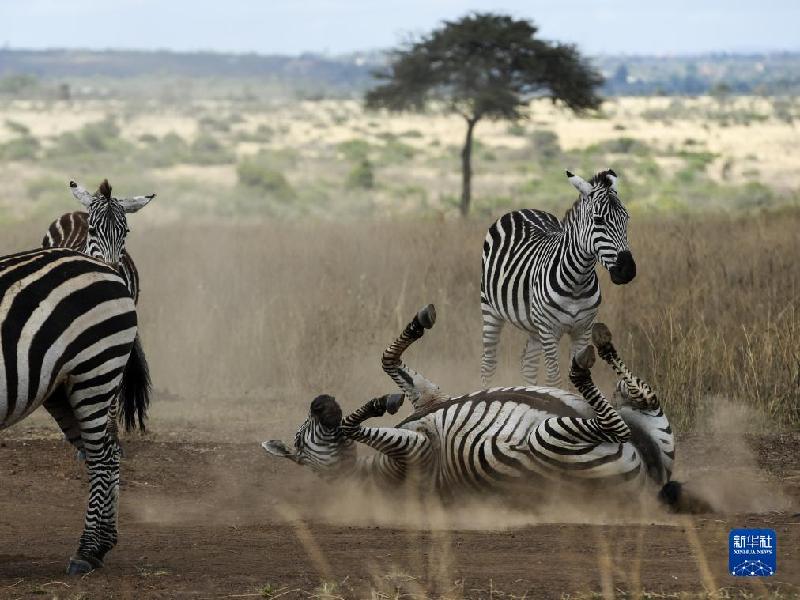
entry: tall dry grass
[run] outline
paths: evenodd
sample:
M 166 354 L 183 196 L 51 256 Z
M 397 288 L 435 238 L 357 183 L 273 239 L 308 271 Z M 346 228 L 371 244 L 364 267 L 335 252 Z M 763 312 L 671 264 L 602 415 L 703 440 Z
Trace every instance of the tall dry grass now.
M 134 225 L 129 245 L 141 273 L 140 317 L 143 340 L 158 392 L 153 407 L 152 429 L 159 435 L 174 432 L 238 439 L 290 434 L 303 417 L 314 394 L 334 393 L 347 409 L 394 388 L 380 369 L 380 353 L 421 305 L 435 302 L 440 317 L 435 328 L 407 354 L 408 361 L 452 394 L 479 388 L 480 338 L 479 283 L 482 240 L 488 223 L 475 220 L 323 223 L 193 224 L 158 227 Z M 601 271 L 604 298 L 599 317 L 611 326 L 623 356 L 659 393 L 671 419 L 680 430 L 690 429 L 716 398 L 722 397 L 754 407 L 772 428 L 800 423 L 800 266 L 799 213 L 732 218 L 633 220 L 630 235 L 639 275 L 629 286 L 615 287 Z M 525 338 L 508 327 L 502 337 L 497 384 L 520 384 L 519 359 Z M 7 252 L 37 245 L 44 225 L 4 231 L 1 249 Z M 599 381 L 608 387 L 611 376 L 599 364 L 595 370 Z

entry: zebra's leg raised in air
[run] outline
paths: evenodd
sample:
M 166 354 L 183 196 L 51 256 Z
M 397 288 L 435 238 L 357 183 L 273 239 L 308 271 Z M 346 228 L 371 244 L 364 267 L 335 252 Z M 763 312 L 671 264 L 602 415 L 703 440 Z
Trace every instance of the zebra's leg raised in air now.
M 398 338 L 384 350 L 382 357 L 382 366 L 387 375 L 396 383 L 409 399 L 416 410 L 431 404 L 449 397 L 440 391 L 439 387 L 420 374 L 403 363 L 401 358 L 404 351 L 415 341 L 422 337 L 426 329 L 432 328 L 436 319 L 436 314 L 434 306 L 430 304 L 420 310 L 406 327 Z
M 481 380 L 484 387 L 488 386 L 496 371 L 497 365 L 497 350 L 499 343 L 501 333 L 505 322 L 501 317 L 497 316 L 491 308 L 484 302 L 482 305 L 482 333 L 483 353 L 481 363 Z
M 521 369 L 523 378 L 526 384 L 533 386 L 537 385 L 538 371 L 540 359 L 542 351 L 542 345 L 536 333 L 531 333 L 523 350 L 521 361 Z
M 386 412 L 390 412 L 397 395 L 387 395 L 370 401 L 343 419 L 341 429 L 346 438 L 367 445 L 379 453 L 360 466 L 363 469 L 384 482 L 403 482 L 407 477 L 411 467 L 425 467 L 431 460 L 431 446 L 427 437 L 421 433 L 401 428 L 365 427 L 360 424 L 368 418 L 382 416 Z
M 591 477 L 598 473 L 598 466 L 604 464 L 611 465 L 620 458 L 621 444 L 629 440 L 631 433 L 625 422 L 599 391 L 592 381 L 590 371 L 595 359 L 593 346 L 588 346 L 572 360 L 570 378 L 597 415 L 593 418 L 567 417 L 555 417 L 546 419 L 535 428 L 528 438 L 528 446 L 534 459 L 544 468 L 557 473 L 563 471 L 579 477 Z M 632 465 L 631 477 L 637 477 L 639 469 L 638 465 Z
M 599 356 L 608 363 L 619 377 L 618 390 L 625 400 L 638 409 L 652 411 L 661 409 L 657 396 L 646 382 L 634 375 L 619 356 L 612 342 L 612 335 L 608 327 L 603 323 L 595 323 L 592 332 L 592 341 L 597 347 Z

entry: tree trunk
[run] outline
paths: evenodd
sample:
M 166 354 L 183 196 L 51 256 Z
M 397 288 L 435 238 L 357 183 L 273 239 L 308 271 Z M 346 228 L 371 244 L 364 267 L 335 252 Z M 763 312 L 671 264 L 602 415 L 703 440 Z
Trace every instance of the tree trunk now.
M 467 126 L 467 131 L 464 145 L 462 151 L 462 188 L 461 203 L 460 207 L 462 216 L 466 217 L 469 213 L 471 198 L 471 159 L 473 131 L 479 117 L 466 118 Z

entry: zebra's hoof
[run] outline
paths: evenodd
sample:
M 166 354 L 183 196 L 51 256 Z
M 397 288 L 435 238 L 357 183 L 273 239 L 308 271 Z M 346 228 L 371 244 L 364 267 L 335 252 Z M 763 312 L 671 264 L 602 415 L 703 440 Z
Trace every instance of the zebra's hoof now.
M 68 575 L 73 576 L 86 574 L 102 566 L 102 563 L 95 566 L 88 560 L 78 557 L 72 557 L 70 560 L 66 571 Z
M 423 328 L 428 329 L 432 328 L 435 323 L 436 319 L 436 313 L 435 308 L 433 304 L 429 304 L 418 312 L 416 317 L 420 324 Z
M 396 414 L 402 405 L 404 401 L 404 394 L 397 393 L 389 395 L 386 399 L 386 411 L 390 414 Z
M 589 345 L 580 351 L 574 358 L 575 363 L 580 369 L 588 370 L 592 368 L 595 362 L 595 353 L 593 345 Z
M 601 347 L 610 344 L 612 341 L 612 335 L 609 328 L 603 322 L 598 322 L 593 325 L 592 334 L 592 341 L 596 346 Z

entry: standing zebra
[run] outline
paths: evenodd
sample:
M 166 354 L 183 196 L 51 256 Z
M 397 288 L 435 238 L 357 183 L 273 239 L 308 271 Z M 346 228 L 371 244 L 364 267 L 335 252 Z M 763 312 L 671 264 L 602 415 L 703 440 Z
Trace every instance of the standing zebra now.
M 396 394 L 374 399 L 343 419 L 340 405 L 329 395 L 318 396 L 312 403 L 309 416 L 296 433 L 293 450 L 277 439 L 261 444 L 271 454 L 291 460 L 329 477 L 352 476 L 386 487 L 407 481 L 413 474 L 422 489 L 433 489 L 445 498 L 461 493 L 523 489 L 536 493 L 554 484 L 573 486 L 573 490 L 602 489 L 624 492 L 639 491 L 646 486 L 661 490 L 660 498 L 677 507 L 685 495 L 679 484 L 670 481 L 674 456 L 674 436 L 657 398 L 648 385 L 633 375 L 615 352 L 608 329 L 599 323 L 594 326 L 594 341 L 601 357 L 620 375 L 618 391 L 623 407 L 618 411 L 609 404 L 591 380 L 590 369 L 594 362 L 594 347 L 589 346 L 573 357 L 570 378 L 583 397 L 559 389 L 539 387 L 495 388 L 451 398 L 400 362 L 400 353 L 434 324 L 431 311 L 427 307 L 407 326 L 403 334 L 384 354 L 384 361 L 397 369 L 391 375 L 415 403 L 415 412 L 395 427 L 365 427 L 362 423 L 369 418 L 397 412 L 403 398 Z M 375 455 L 357 458 L 355 441 L 377 450 Z
M 62 247 L 77 250 L 104 262 L 115 268 L 123 278 L 135 303 L 139 302 L 139 276 L 133 259 L 123 246 L 115 263 L 114 255 L 105 245 L 98 242 L 103 237 L 93 236 L 90 241 L 89 230 L 97 231 L 105 217 L 104 207 L 114 200 L 111 195 L 112 188 L 105 178 L 94 195 L 89 194 L 83 187 L 74 182 L 69 183 L 73 195 L 89 212 L 78 211 L 64 214 L 50 225 L 42 241 L 43 248 Z M 117 402 L 115 397 L 109 409 L 109 429 L 112 437 L 120 448 L 117 427 Z M 143 207 L 155 197 L 154 193 L 150 195 L 118 200 L 122 205 Z M 141 364 L 145 364 L 140 339 L 138 334 L 132 351 L 142 356 Z M 125 235 L 129 231 L 126 224 Z
M 104 557 L 117 542 L 117 510 L 119 490 L 119 453 L 108 431 L 108 409 L 113 399 L 120 393 L 124 421 L 132 428 L 138 413 L 140 426 L 148 401 L 149 389 L 142 373 L 146 372 L 144 357 L 132 352 L 137 331 L 137 317 L 135 305 L 124 282 L 116 271 L 102 262 L 70 249 L 56 248 L 34 250 L 0 258 L 0 429 L 14 425 L 42 404 L 55 419 L 69 441 L 85 455 L 90 481 L 90 494 L 83 532 L 76 552 L 70 560 L 67 573 L 81 574 L 102 566 Z M 124 212 L 121 224 L 124 238 Z
M 498 338 L 506 321 L 528 333 L 528 339 L 521 358 L 523 379 L 530 385 L 537 384 L 539 356 L 544 352 L 548 385 L 559 385 L 558 345 L 562 336 L 568 332 L 572 341 L 572 357 L 587 345 L 601 300 L 600 288 L 594 265 L 598 261 L 609 270 L 613 284 L 626 284 L 636 276 L 636 266 L 627 241 L 628 214 L 617 195 L 617 174 L 611 169 L 597 173 L 588 182 L 568 171 L 566 176 L 581 195 L 560 223 L 552 214 L 538 210 L 524 209 L 505 214 L 489 228 L 484 242 L 482 259 L 481 299 L 483 351 L 481 374 L 483 384 L 487 385 L 496 371 Z

